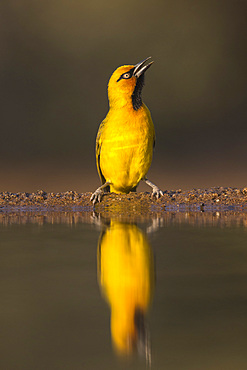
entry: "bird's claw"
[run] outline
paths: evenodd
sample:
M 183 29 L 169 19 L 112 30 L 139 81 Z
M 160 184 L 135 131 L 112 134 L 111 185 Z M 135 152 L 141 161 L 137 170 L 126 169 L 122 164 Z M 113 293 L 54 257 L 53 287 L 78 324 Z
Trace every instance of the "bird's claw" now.
M 97 189 L 92 195 L 90 199 L 91 202 L 92 200 L 93 204 L 94 205 L 96 204 L 94 203 L 101 202 L 101 200 L 103 196 L 103 191 L 101 189 Z
M 162 191 L 156 186 L 154 188 L 153 186 L 152 198 L 156 198 L 157 199 L 163 196 L 164 195 Z

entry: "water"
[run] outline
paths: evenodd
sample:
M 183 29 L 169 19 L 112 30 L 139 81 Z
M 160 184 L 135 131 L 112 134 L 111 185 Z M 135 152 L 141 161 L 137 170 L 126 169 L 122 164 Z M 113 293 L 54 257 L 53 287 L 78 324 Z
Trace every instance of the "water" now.
M 104 219 L 92 214 L 73 213 L 33 214 L 0 214 L 0 269 L 1 273 L 0 288 L 0 369 L 60 369 L 156 369 L 183 370 L 203 369 L 246 370 L 247 364 L 247 214 L 211 213 L 166 213 L 154 219 L 136 220 L 130 223 Z

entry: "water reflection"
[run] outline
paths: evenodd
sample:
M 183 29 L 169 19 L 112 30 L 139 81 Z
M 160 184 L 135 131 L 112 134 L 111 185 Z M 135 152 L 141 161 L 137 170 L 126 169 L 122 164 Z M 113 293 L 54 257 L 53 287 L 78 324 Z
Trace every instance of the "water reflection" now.
M 224 228 L 227 227 L 247 227 L 247 212 L 234 211 L 208 212 L 195 211 L 181 212 L 168 211 L 164 212 L 159 212 L 133 215 L 127 212 L 122 215 L 118 215 L 117 220 L 126 221 L 145 223 L 150 222 L 152 223 L 151 228 L 156 228 L 155 225 L 162 226 L 160 225 L 167 226 L 173 224 L 189 224 L 193 226 L 200 226 L 204 227 L 211 226 Z M 95 227 L 95 217 L 92 217 L 92 212 L 80 211 L 71 211 L 36 210 L 16 210 L 6 211 L 0 207 L 0 225 L 8 226 L 12 224 L 19 224 L 23 225 L 28 224 L 39 224 L 40 226 L 46 224 L 65 224 L 69 225 L 86 224 L 91 224 Z M 101 215 L 108 218 L 115 216 L 107 213 Z
M 196 369 L 207 370 L 211 369 L 246 370 L 247 299 L 246 295 L 247 271 L 247 213 L 225 212 L 165 212 L 157 214 L 143 214 L 135 220 L 133 214 L 118 214 L 114 221 L 110 215 L 100 214 L 101 219 L 112 220 L 104 225 L 90 212 L 63 212 L 37 211 L 8 213 L 0 210 L 0 313 L 1 338 L 0 347 L 1 369 L 88 369 L 143 369 L 144 362 L 133 356 L 128 363 L 116 360 L 108 340 L 111 330 L 113 347 L 120 353 L 126 356 L 139 351 L 151 362 L 148 321 L 152 346 L 152 367 L 156 369 Z M 101 297 L 96 277 L 97 271 L 95 264 L 98 243 L 98 280 L 108 307 Z M 156 281 L 154 286 L 153 249 L 156 255 L 155 272 Z M 111 329 L 107 318 L 111 310 Z M 155 301 L 151 300 L 155 292 Z M 146 237 L 147 232 L 151 247 Z M 96 228 L 98 222 L 101 230 Z
M 150 341 L 146 318 L 148 309 L 152 298 L 154 286 L 154 266 L 152 249 L 144 233 L 134 224 L 120 222 L 111 220 L 109 224 L 101 233 L 98 244 L 98 280 L 103 295 L 110 307 L 111 311 L 111 334 L 113 346 L 119 354 L 128 355 L 136 351 L 141 355 L 145 357 L 147 362 L 151 363 Z

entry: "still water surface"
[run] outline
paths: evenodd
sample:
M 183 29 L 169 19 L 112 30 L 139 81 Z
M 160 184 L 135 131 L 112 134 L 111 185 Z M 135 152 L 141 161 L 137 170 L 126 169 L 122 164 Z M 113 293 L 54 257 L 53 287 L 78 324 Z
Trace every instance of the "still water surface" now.
M 203 369 L 247 370 L 247 214 L 211 213 L 167 213 L 153 219 L 145 220 L 138 219 L 125 222 L 77 212 L 58 214 L 1 214 L 0 219 L 0 368 L 9 370 L 16 369 L 71 369 L 146 369 L 191 370 Z

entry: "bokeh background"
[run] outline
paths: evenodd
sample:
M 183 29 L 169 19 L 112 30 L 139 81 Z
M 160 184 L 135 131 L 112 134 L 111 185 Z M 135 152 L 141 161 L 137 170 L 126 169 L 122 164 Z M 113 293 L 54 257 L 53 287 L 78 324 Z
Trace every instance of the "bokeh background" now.
M 143 99 L 152 112 L 157 138 L 153 163 L 148 176 L 163 189 L 223 186 L 247 186 L 246 160 L 247 156 L 247 128 L 246 121 L 247 75 L 246 0 L 169 0 L 163 1 L 75 0 L 2 0 L 0 6 L 0 102 L 1 106 L 0 135 L 0 191 L 34 191 L 40 189 L 51 191 L 75 190 L 81 192 L 92 191 L 99 185 L 94 156 L 94 146 L 97 129 L 108 110 L 107 83 L 111 74 L 119 65 L 136 63 L 151 55 L 155 62 L 146 75 L 146 85 L 143 92 Z M 140 190 L 149 189 L 142 184 Z

